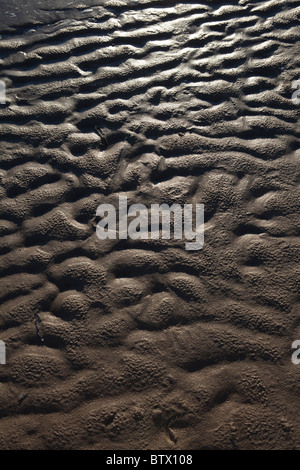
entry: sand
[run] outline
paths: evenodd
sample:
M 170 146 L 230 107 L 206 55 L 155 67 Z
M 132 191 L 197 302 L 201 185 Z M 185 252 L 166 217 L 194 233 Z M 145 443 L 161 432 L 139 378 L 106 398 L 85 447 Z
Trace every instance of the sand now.
M 7 346 L 7 365 L 0 365 L 0 449 L 177 449 L 300 449 L 300 367 L 291 362 L 292 342 L 300 339 L 299 316 L 299 179 L 299 105 L 292 103 L 293 81 L 300 79 L 300 1 L 183 2 L 148 0 L 126 2 L 122 0 L 92 1 L 0 0 L 1 76 L 7 87 L 7 103 L 0 105 L 1 191 L 0 212 L 1 226 L 0 254 L 1 296 L 0 338 Z M 96 235 L 96 208 L 103 203 L 115 204 L 122 193 L 132 203 L 203 203 L 205 207 L 205 245 L 201 251 L 186 252 L 183 240 L 99 240 Z

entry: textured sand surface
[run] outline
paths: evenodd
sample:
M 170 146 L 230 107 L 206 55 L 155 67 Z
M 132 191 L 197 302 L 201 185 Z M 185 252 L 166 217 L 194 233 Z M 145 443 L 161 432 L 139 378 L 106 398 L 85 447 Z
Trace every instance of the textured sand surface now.
M 7 365 L 0 365 L 0 449 L 300 449 L 300 367 L 291 363 L 291 343 L 300 338 L 299 309 L 299 237 L 300 222 L 299 105 L 292 103 L 293 81 L 300 79 L 300 1 L 261 1 L 201 2 L 96 0 L 82 2 L 22 0 L 18 2 L 0 0 L 2 38 L 0 42 L 1 78 L 7 85 L 7 105 L 0 105 L 1 219 L 0 259 L 1 295 L 0 339 L 7 344 Z M 116 203 L 120 194 L 127 195 L 130 203 L 205 203 L 205 247 L 199 252 L 186 252 L 183 240 L 100 241 L 96 236 L 96 207 L 103 202 Z

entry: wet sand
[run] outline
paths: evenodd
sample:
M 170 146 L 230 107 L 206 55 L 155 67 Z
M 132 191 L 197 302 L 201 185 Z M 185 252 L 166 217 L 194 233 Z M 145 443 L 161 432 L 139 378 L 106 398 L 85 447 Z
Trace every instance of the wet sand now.
M 299 105 L 292 102 L 293 82 L 300 79 L 299 1 L 234 1 L 225 5 L 219 2 L 130 1 L 21 1 L 0 1 L 0 78 L 7 86 L 6 104 L 0 105 L 0 230 L 1 305 L 0 338 L 7 346 L 7 365 L 0 365 L 0 449 L 300 449 L 300 367 L 291 363 L 292 341 L 300 339 L 299 316 L 299 199 Z M 205 245 L 201 251 L 186 252 L 183 240 L 99 240 L 96 235 L 96 208 L 103 203 L 117 204 L 119 195 L 127 195 L 129 203 L 205 204 Z

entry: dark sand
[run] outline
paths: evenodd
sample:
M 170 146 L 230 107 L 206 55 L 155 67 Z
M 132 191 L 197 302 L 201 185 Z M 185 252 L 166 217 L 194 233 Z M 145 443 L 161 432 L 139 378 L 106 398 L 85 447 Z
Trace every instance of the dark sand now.
M 0 40 L 1 75 L 7 86 L 7 105 L 0 105 L 1 166 L 0 239 L 1 303 L 0 338 L 7 344 L 7 365 L 0 365 L 0 449 L 300 449 L 300 367 L 291 363 L 291 343 L 300 338 L 299 315 L 299 202 L 299 108 L 292 100 L 292 81 L 300 79 L 300 1 L 277 1 L 185 2 L 146 0 L 130 3 L 122 0 L 92 1 L 0 0 Z M 205 203 L 205 248 L 197 252 L 186 252 L 183 241 L 100 241 L 95 234 L 95 211 L 100 202 L 116 202 L 119 194 L 127 194 L 130 203 Z

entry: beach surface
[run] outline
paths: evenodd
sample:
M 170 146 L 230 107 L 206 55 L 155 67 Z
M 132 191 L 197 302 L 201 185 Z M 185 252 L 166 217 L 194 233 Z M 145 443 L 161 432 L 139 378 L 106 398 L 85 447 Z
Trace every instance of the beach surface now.
M 0 449 L 104 449 L 108 450 L 173 449 L 300 449 L 300 366 L 291 361 L 293 341 L 300 340 L 299 305 L 299 240 L 300 220 L 299 109 L 294 82 L 300 79 L 300 1 L 256 1 L 202 2 L 97 0 L 77 1 L 0 0 L 0 80 L 6 85 L 6 102 L 0 105 L 0 296 L 1 300 L 0 339 L 6 344 L 7 362 L 0 366 Z M 200 251 L 186 251 L 184 240 L 98 240 L 96 208 L 105 203 L 117 205 L 120 195 L 127 196 L 129 204 L 205 204 L 205 244 Z

